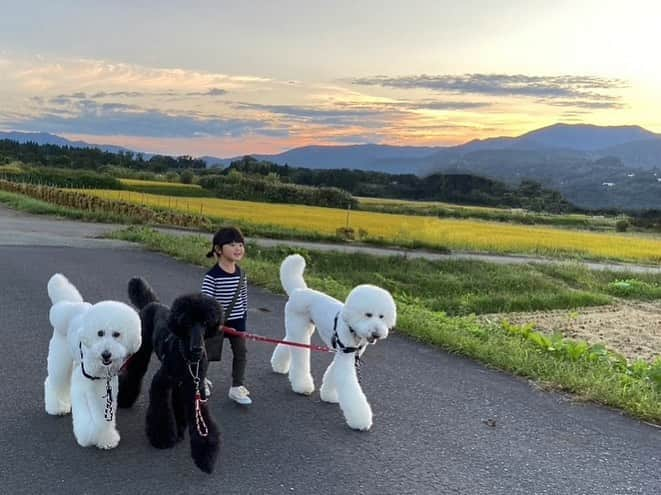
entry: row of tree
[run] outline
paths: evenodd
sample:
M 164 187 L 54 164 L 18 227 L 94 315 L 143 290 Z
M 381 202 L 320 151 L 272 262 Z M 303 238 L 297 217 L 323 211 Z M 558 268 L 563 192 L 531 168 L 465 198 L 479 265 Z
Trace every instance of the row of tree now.
M 270 176 L 250 175 L 233 170 L 225 175 L 211 175 L 199 178 L 199 183 L 202 187 L 213 191 L 216 196 L 229 199 L 248 200 L 263 202 L 281 203 L 340 208 L 355 207 L 357 202 L 348 191 L 333 187 L 316 187 L 282 182 Z
M 157 173 L 164 173 L 170 170 L 176 170 L 193 169 L 202 170 L 206 168 L 206 161 L 186 155 L 175 157 L 160 155 L 154 155 L 146 158 L 141 154 L 128 151 L 123 151 L 116 153 L 101 150 L 97 148 L 83 148 L 43 144 L 38 144 L 33 142 L 21 143 L 6 139 L 0 141 L 0 163 L 6 164 L 17 161 L 30 165 L 47 166 L 51 167 L 96 170 L 105 166 L 114 166 L 137 170 L 145 170 Z
M 272 177 L 281 181 L 316 187 L 333 187 L 343 189 L 356 196 L 361 196 L 447 202 L 462 204 L 518 208 L 555 213 L 576 211 L 575 207 L 555 191 L 543 188 L 540 184 L 533 181 L 524 180 L 516 187 L 512 187 L 502 182 L 469 174 L 435 174 L 424 177 L 408 174 L 395 175 L 370 171 L 342 169 L 337 170 L 311 169 L 281 165 L 247 156 L 230 164 L 225 173 L 236 171 L 247 175 Z

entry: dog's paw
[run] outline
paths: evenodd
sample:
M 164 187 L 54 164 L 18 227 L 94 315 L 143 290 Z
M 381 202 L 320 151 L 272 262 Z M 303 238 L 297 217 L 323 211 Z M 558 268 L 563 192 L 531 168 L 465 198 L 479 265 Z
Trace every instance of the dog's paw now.
M 71 413 L 71 403 L 69 402 L 58 400 L 52 401 L 46 401 L 45 405 L 45 409 L 48 414 L 53 415 L 65 415 Z
M 278 362 L 273 360 L 271 362 L 272 371 L 279 374 L 287 374 L 289 371 L 289 363 Z
M 341 407 L 347 424 L 351 428 L 355 430 L 366 431 L 370 429 L 372 425 L 372 420 L 373 416 L 371 408 L 367 402 L 362 403 L 344 404 L 341 403 Z
M 161 449 L 168 449 L 174 447 L 178 441 L 177 434 L 171 434 L 166 436 L 162 436 L 154 435 L 155 436 L 148 435 L 149 440 L 151 445 L 156 448 Z
M 68 393 L 58 393 L 56 389 L 50 384 L 50 378 L 47 378 L 44 385 L 44 403 L 46 412 L 51 415 L 64 415 L 71 412 L 71 401 Z
M 281 374 L 288 374 L 290 367 L 290 355 L 288 351 L 281 349 L 277 347 L 272 356 L 270 361 L 273 372 Z
M 119 443 L 120 439 L 120 435 L 116 429 L 107 429 L 102 432 L 97 439 L 96 446 L 101 449 L 108 450 L 116 447 Z
M 372 426 L 372 417 L 355 417 L 351 418 L 347 417 L 346 419 L 347 425 L 351 428 L 355 430 L 362 431 L 368 431 Z
M 315 389 L 314 381 L 310 375 L 302 377 L 295 377 L 297 378 L 290 377 L 291 384 L 293 392 L 304 395 L 309 395 L 313 393 Z
M 336 389 L 332 389 L 329 387 L 325 387 L 322 385 L 320 392 L 320 397 L 322 401 L 329 403 L 334 403 L 334 404 L 339 402 L 338 394 Z
M 220 437 L 218 433 L 211 433 L 203 442 L 202 440 L 193 438 L 191 441 L 191 455 L 196 466 L 202 471 L 210 475 L 214 470 L 220 449 Z

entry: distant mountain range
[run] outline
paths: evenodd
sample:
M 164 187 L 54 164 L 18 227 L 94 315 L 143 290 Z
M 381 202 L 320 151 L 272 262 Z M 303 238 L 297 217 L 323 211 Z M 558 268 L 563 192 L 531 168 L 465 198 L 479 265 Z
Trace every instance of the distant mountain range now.
M 471 161 L 470 153 L 507 150 L 513 156 L 519 151 L 528 156 L 532 154 L 557 159 L 595 159 L 611 156 L 621 159 L 623 165 L 635 168 L 653 168 L 661 165 L 661 134 L 657 134 L 638 126 L 617 126 L 609 127 L 579 124 L 556 124 L 515 137 L 501 137 L 470 141 L 462 145 L 447 147 L 407 147 L 370 144 L 342 146 L 310 146 L 295 148 L 279 154 L 267 155 L 251 155 L 256 158 L 297 167 L 330 169 L 345 168 L 423 175 L 459 165 L 465 165 Z M 210 166 L 227 164 L 238 157 L 229 158 L 202 157 Z
M 45 144 L 61 146 L 67 146 L 81 148 L 97 148 L 104 151 L 115 153 L 132 151 L 126 148 L 112 145 L 92 144 L 82 141 L 72 141 L 56 135 L 48 133 L 38 132 L 0 131 L 0 139 L 4 139 L 16 141 L 20 143 L 33 142 L 37 144 Z
M 434 147 L 396 146 L 371 144 L 342 146 L 306 146 L 271 155 L 251 155 L 258 159 L 298 167 L 322 169 L 355 169 L 424 176 L 433 173 L 456 173 L 481 175 L 514 184 L 523 179 L 532 179 L 561 192 L 568 199 L 578 205 L 593 208 L 661 208 L 661 134 L 651 132 L 639 126 L 600 126 L 580 124 L 573 125 L 560 123 L 532 131 L 517 137 L 502 137 L 471 141 L 458 146 Z M 50 134 L 40 133 L 0 133 L 0 138 L 73 146 L 91 146 L 110 151 L 129 151 L 120 147 L 74 142 Z M 203 156 L 208 166 L 225 166 L 238 157 L 224 158 Z
M 252 155 L 256 158 L 298 167 L 332 169 L 345 168 L 378 171 L 395 174 L 414 174 L 423 176 L 435 173 L 450 173 L 473 174 L 516 184 L 523 179 L 532 179 L 560 192 L 571 202 L 586 208 L 641 209 L 661 209 L 661 135 L 636 126 L 608 126 L 556 124 L 515 137 L 502 137 L 471 141 L 459 146 L 445 147 L 400 147 L 368 144 L 351 146 L 311 146 L 293 149 L 277 155 Z M 226 165 L 232 160 L 224 160 L 218 165 Z M 213 160 L 206 161 L 213 166 Z

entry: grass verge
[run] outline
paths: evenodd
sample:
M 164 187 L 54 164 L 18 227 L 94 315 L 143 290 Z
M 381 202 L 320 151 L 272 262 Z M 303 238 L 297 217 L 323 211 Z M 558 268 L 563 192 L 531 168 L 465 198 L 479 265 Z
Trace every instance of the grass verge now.
M 310 286 L 342 299 L 356 283 L 372 282 L 391 290 L 398 304 L 398 331 L 419 341 L 478 360 L 492 367 L 530 378 L 547 388 L 572 392 L 578 400 L 587 400 L 618 408 L 634 417 L 661 424 L 661 361 L 627 363 L 622 357 L 603 348 L 540 334 L 529 327 L 484 324 L 468 313 L 479 313 L 496 308 L 511 308 L 516 291 L 527 295 L 536 310 L 553 305 L 569 307 L 573 304 L 601 304 L 610 300 L 609 289 L 620 274 L 588 271 L 577 266 L 557 267 L 506 267 L 474 262 L 435 262 L 405 259 L 400 257 L 378 258 L 362 255 L 314 252 L 296 249 L 308 259 L 306 278 Z M 203 266 L 209 266 L 205 256 L 209 236 L 177 237 L 158 233 L 150 229 L 132 227 L 115 233 L 112 237 L 141 243 L 148 248 Z M 250 275 L 251 283 L 282 293 L 278 278 L 279 262 L 294 249 L 249 247 L 247 258 L 242 264 Z M 455 304 L 448 303 L 446 312 L 440 310 L 445 296 L 450 302 L 453 291 Z M 653 297 L 652 293 L 634 291 L 629 297 Z M 499 285 L 509 296 L 495 297 Z M 651 287 L 660 281 L 649 277 L 645 283 Z M 449 288 L 443 293 L 435 293 L 447 284 Z

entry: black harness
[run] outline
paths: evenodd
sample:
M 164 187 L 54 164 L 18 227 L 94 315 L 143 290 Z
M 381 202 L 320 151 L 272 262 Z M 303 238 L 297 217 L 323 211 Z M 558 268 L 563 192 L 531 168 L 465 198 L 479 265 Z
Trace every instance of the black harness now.
M 105 420 L 109 422 L 113 420 L 114 412 L 112 406 L 112 396 L 111 377 L 109 373 L 106 379 L 106 395 L 102 397 L 106 399 L 106 404 L 104 410 L 104 416 Z M 82 349 L 82 342 L 79 342 L 79 348 L 81 363 L 81 371 L 84 377 L 90 380 L 99 380 L 103 378 L 91 375 L 86 372 L 84 365 L 84 361 Z
M 354 363 L 358 380 L 360 383 L 360 370 L 362 362 L 360 355 L 360 351 L 365 347 L 365 344 L 358 346 L 347 346 L 342 343 L 337 332 L 337 325 L 340 314 L 339 311 L 334 318 L 333 333 L 331 340 L 332 348 L 347 354 L 355 352 Z M 347 325 L 350 331 L 353 335 L 357 335 L 351 327 Z
M 81 369 L 83 376 L 91 380 L 99 380 L 102 378 L 100 377 L 93 376 L 87 373 L 84 366 L 84 361 L 82 349 L 82 342 L 79 342 L 79 348 L 81 363 Z
M 341 313 L 337 313 L 334 319 L 333 334 L 331 340 L 331 344 L 334 349 L 338 349 L 345 353 L 350 353 L 360 351 L 364 346 L 364 344 L 357 347 L 347 346 L 342 343 L 339 337 L 337 330 L 338 319 Z M 349 326 L 348 327 L 350 332 L 355 335 L 355 331 Z

